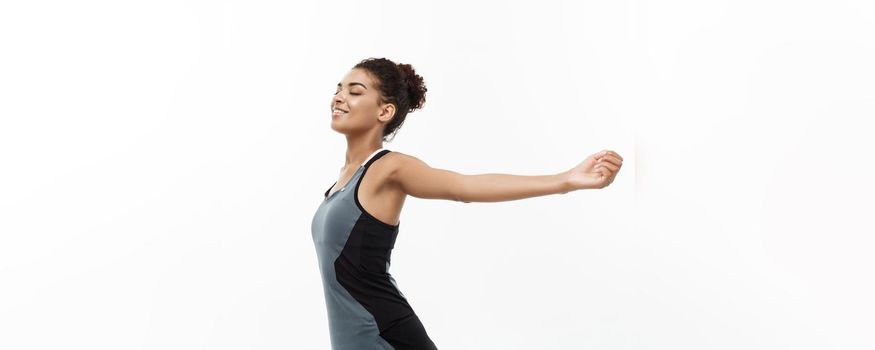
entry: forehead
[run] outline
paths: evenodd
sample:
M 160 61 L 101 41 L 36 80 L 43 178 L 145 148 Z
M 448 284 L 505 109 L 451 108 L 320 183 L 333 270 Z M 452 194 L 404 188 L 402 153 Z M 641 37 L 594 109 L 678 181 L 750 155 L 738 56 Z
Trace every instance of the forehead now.
M 374 84 L 371 77 L 366 71 L 362 69 L 357 68 L 349 71 L 346 74 L 339 83 L 346 87 L 349 83 L 358 82 L 364 84 L 370 90 Z M 358 86 L 357 84 L 353 86 Z

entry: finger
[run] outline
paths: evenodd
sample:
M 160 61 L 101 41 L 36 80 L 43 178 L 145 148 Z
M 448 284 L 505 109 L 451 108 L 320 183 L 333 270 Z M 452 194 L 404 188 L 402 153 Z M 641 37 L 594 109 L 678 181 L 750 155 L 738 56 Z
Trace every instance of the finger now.
M 600 159 L 596 162 L 596 165 L 610 164 L 616 167 L 617 169 L 622 166 L 622 161 L 619 160 L 615 158 L 608 156 L 607 157 Z
M 611 150 L 605 150 L 604 152 L 603 150 L 604 156 L 606 156 L 610 155 L 621 161 L 624 159 L 617 153 Z
M 621 162 L 623 161 L 623 159 L 620 155 L 615 152 L 612 152 L 608 155 L 616 159 Z
M 619 170 L 619 166 L 616 165 L 608 162 L 602 162 L 597 165 L 597 167 L 605 167 L 609 169 L 613 172 L 615 172 Z
M 613 172 L 609 169 L 608 168 L 603 166 L 599 166 L 597 169 L 598 172 L 602 174 L 606 177 L 611 177 Z
M 602 163 L 609 162 L 614 164 L 618 166 L 622 165 L 622 160 L 621 160 L 615 156 L 609 154 L 597 160 L 597 163 Z

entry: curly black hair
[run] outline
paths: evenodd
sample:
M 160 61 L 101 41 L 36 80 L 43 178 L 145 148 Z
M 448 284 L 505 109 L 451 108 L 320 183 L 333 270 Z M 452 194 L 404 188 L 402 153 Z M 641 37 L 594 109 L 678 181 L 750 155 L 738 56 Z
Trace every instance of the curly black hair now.
M 363 68 L 377 79 L 376 83 L 381 94 L 382 103 L 392 103 L 396 105 L 396 111 L 394 117 L 386 126 L 383 132 L 383 141 L 391 141 L 405 120 L 408 113 L 421 108 L 425 101 L 426 88 L 422 77 L 417 75 L 413 67 L 409 64 L 396 63 L 386 58 L 371 58 L 363 59 L 352 68 Z M 388 135 L 393 136 L 387 140 Z

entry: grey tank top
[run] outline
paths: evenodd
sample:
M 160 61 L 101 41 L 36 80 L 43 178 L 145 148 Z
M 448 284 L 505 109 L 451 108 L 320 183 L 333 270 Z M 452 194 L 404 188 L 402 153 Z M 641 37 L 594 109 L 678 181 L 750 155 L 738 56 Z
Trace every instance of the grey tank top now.
M 311 225 L 312 237 L 316 250 L 327 312 L 331 347 L 334 350 L 387 349 L 437 349 L 389 272 L 391 253 L 401 224 L 392 225 L 375 218 L 362 207 L 358 195 L 358 188 L 369 167 L 381 157 L 391 151 L 381 148 L 370 155 L 343 187 L 330 193 L 336 182 L 325 192 L 323 201 L 316 210 Z

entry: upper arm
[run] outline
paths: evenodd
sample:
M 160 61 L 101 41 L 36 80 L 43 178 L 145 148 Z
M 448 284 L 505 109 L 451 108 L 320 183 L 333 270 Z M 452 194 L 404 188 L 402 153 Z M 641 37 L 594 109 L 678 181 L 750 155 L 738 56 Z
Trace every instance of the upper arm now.
M 429 199 L 442 199 L 458 201 L 462 201 L 464 190 L 463 182 L 465 175 L 449 170 L 434 168 L 431 167 L 421 160 L 416 157 L 396 152 L 399 156 L 397 166 L 390 177 L 402 190 L 405 193 L 414 197 Z

